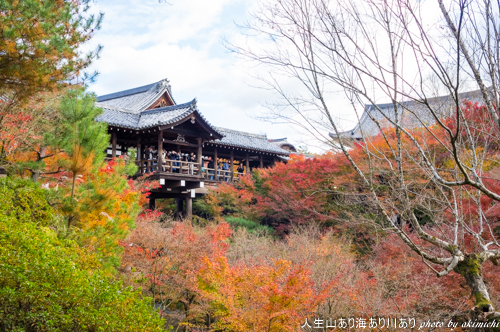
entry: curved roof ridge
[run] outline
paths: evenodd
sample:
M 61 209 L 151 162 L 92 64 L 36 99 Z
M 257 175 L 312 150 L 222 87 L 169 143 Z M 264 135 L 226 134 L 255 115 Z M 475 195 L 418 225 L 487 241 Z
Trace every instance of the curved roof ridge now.
M 220 127 L 216 127 L 217 130 L 219 130 L 237 134 L 247 136 L 264 139 L 267 140 L 267 135 L 265 134 L 257 134 L 241 131 L 225 128 Z
M 163 79 L 153 85 L 147 92 L 148 93 L 145 98 L 141 100 L 137 103 L 135 107 L 141 112 L 145 110 L 153 103 L 160 98 L 163 93 L 167 92 L 171 98 L 170 85 L 168 79 Z
M 171 91 L 171 86 L 169 80 L 165 78 L 157 82 L 139 87 L 96 97 L 98 102 L 128 109 L 137 113 L 143 111 L 149 107 L 166 92 L 175 105 L 175 101 Z
M 100 102 L 95 102 L 95 104 L 96 106 L 104 109 L 104 108 L 112 110 L 131 114 L 138 115 L 138 113 L 133 110 L 128 109 Z
M 291 153 L 288 151 L 283 149 L 276 144 L 271 142 L 267 140 L 267 135 L 261 135 L 244 132 L 220 127 L 215 128 L 225 136 L 221 139 L 218 139 L 213 142 L 213 144 L 225 146 L 235 147 L 245 149 L 250 149 L 267 153 L 273 153 L 279 155 L 288 155 Z
M 288 142 L 286 137 L 282 138 L 274 139 L 269 139 L 270 142 L 275 143 L 285 142 L 289 143 Z
M 96 101 L 100 102 L 112 99 L 114 99 L 118 98 L 148 91 L 151 87 L 155 86 L 158 82 L 154 83 L 153 83 L 139 87 L 134 88 L 120 91 L 104 95 L 98 96 Z

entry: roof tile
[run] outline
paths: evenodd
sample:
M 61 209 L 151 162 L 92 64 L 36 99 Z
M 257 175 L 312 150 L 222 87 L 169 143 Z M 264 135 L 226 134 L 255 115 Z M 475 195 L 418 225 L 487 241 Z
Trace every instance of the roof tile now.
M 268 141 L 267 137 L 265 135 L 261 135 L 238 131 L 233 130 L 224 128 L 217 127 L 217 130 L 225 136 L 220 140 L 215 140 L 214 143 L 224 145 L 243 148 L 256 150 L 270 153 L 274 153 L 280 155 L 288 155 L 291 153 L 289 151 L 282 149 L 276 145 Z

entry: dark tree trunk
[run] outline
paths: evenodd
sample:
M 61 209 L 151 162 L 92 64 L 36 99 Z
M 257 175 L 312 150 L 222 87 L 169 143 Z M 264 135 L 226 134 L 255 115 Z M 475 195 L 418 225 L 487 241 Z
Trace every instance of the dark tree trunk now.
M 455 272 L 460 273 L 465 279 L 467 284 L 471 290 L 473 295 L 475 299 L 475 305 L 480 311 L 485 312 L 494 312 L 494 308 L 491 302 L 488 290 L 484 282 L 482 274 L 482 262 L 479 257 L 473 254 L 467 255 L 463 261 L 459 263 L 455 269 Z
M 45 158 L 47 150 L 47 147 L 41 145 L 40 150 L 37 154 L 37 162 L 39 162 L 43 160 Z M 36 171 L 32 171 L 32 175 L 31 177 L 34 182 L 37 182 L 39 179 L 42 172 L 38 170 L 34 170 Z

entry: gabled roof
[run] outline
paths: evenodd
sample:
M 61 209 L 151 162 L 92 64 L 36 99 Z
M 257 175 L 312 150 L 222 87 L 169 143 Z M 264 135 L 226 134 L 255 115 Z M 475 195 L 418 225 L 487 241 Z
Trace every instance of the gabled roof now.
M 223 128 L 217 127 L 217 130 L 225 136 L 221 139 L 214 142 L 216 144 L 247 149 L 249 149 L 281 155 L 288 155 L 291 153 L 289 151 L 282 149 L 273 143 L 269 142 L 266 135 L 261 135 L 255 134 Z
M 211 128 L 215 135 L 221 137 L 222 135 L 215 127 L 210 124 L 198 110 L 196 104 L 196 98 L 190 102 L 182 104 L 154 109 L 136 113 L 126 109 L 107 105 L 101 102 L 97 102 L 96 106 L 103 108 L 103 113 L 96 118 L 96 121 L 108 123 L 110 125 L 129 129 L 140 130 L 158 126 L 168 125 L 178 123 L 185 119 L 186 120 L 194 115 L 198 120 L 204 123 L 207 127 Z
M 139 113 L 145 110 L 161 97 L 165 93 L 167 93 L 171 100 L 175 102 L 171 94 L 171 87 L 168 80 L 165 79 L 158 82 L 151 84 L 131 89 L 118 92 L 97 97 L 97 101 L 106 105 L 126 109 L 133 113 Z

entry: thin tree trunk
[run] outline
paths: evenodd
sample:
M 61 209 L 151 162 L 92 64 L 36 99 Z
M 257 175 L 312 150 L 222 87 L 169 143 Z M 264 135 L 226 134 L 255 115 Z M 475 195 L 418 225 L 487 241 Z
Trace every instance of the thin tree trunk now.
M 71 196 L 71 202 L 73 202 L 73 201 L 75 190 L 76 175 L 77 174 L 73 173 L 72 185 Z M 73 216 L 70 216 L 68 219 L 67 235 L 68 234 L 69 234 L 71 223 L 73 219 Z
M 73 199 L 75 191 L 75 189 L 76 175 L 74 172 L 73 176 L 72 183 L 71 198 Z

